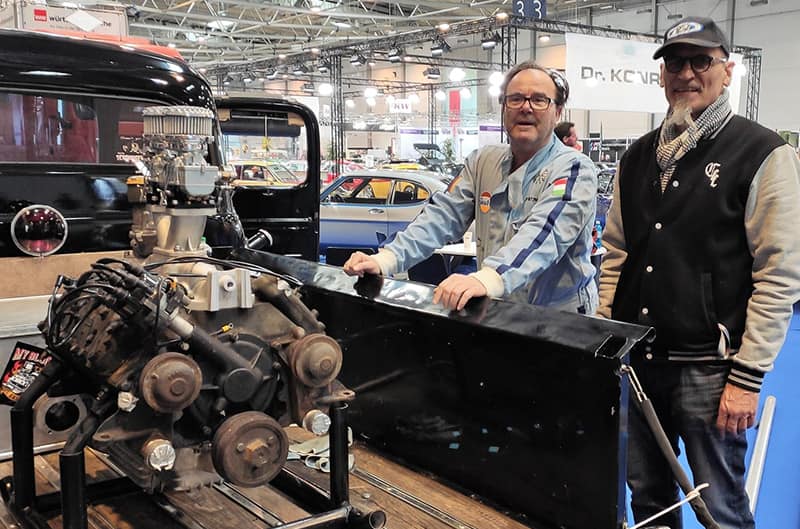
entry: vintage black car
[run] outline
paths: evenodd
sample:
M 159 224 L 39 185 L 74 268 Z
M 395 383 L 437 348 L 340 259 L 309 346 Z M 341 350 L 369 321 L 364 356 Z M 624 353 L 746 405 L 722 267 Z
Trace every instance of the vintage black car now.
M 17 212 L 30 205 L 41 204 L 55 208 L 65 217 L 68 229 L 67 241 L 58 253 L 128 249 L 131 214 L 127 196 L 126 180 L 137 173 L 136 162 L 141 159 L 142 109 L 155 105 L 193 105 L 220 112 L 219 126 L 215 127 L 216 139 L 207 152 L 207 163 L 223 168 L 223 158 L 242 146 L 283 142 L 302 155 L 319 152 L 317 120 L 307 107 L 283 100 L 223 99 L 215 102 L 209 82 L 182 60 L 122 43 L 97 42 L 70 37 L 0 29 L 0 256 L 23 255 L 11 237 L 10 226 Z M 318 236 L 319 181 L 315 178 L 305 178 L 296 186 L 281 190 L 237 189 L 233 199 L 247 234 L 266 227 L 273 235 L 275 251 L 316 260 Z M 310 156 L 308 174 L 319 174 L 318 157 Z

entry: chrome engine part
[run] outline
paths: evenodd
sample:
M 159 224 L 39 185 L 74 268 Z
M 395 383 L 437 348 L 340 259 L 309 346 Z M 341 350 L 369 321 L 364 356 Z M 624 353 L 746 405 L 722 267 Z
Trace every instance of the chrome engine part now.
M 133 222 L 130 236 L 132 247 L 138 256 L 144 258 L 154 253 L 162 257 L 191 254 L 205 255 L 207 249 L 201 241 L 206 217 L 216 213 L 214 190 L 220 175 L 217 167 L 208 164 L 204 158 L 209 143 L 213 141 L 213 112 L 204 108 L 181 106 L 147 107 L 143 112 L 144 139 L 143 144 L 144 158 L 137 166 L 142 176 L 129 180 L 128 200 L 133 206 Z
M 143 176 L 128 181 L 128 197 L 133 207 L 133 223 L 130 235 L 132 248 L 137 256 L 150 262 L 159 262 L 176 258 L 205 257 L 210 251 L 203 238 L 207 217 L 218 214 L 217 204 L 231 209 L 230 196 L 215 192 L 220 181 L 219 168 L 207 164 L 204 157 L 208 144 L 213 141 L 213 113 L 205 108 L 175 106 L 144 108 L 144 158 L 138 167 Z M 161 270 L 162 275 L 182 277 L 191 310 L 218 310 L 226 308 L 251 308 L 254 300 L 251 290 L 249 272 L 241 269 L 222 270 L 204 261 L 175 261 Z

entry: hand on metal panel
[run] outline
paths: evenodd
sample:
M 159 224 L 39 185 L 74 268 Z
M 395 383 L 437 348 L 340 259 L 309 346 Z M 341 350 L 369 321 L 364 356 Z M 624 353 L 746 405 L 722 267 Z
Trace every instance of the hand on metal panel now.
M 460 274 L 451 274 L 434 289 L 433 303 L 440 303 L 444 306 L 452 310 L 462 310 L 467 303 L 471 298 L 483 296 L 487 296 L 487 291 L 484 285 L 479 281 L 473 277 Z
M 343 268 L 344 272 L 349 275 L 358 275 L 359 277 L 363 277 L 365 273 L 377 275 L 381 275 L 381 270 L 377 261 L 365 253 L 356 251 L 352 254 L 348 260 L 344 263 Z

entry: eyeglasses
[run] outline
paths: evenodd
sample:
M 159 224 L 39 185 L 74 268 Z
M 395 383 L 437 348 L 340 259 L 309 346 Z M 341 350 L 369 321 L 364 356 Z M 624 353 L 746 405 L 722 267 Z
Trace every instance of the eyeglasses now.
M 503 96 L 503 102 L 509 109 L 521 109 L 528 101 L 532 109 L 536 111 L 543 111 L 548 109 L 554 100 L 546 96 L 537 94 L 527 97 L 521 94 L 512 94 Z
M 670 73 L 678 73 L 682 71 L 687 60 L 695 73 L 702 73 L 707 71 L 714 63 L 725 63 L 729 59 L 722 57 L 713 57 L 706 55 L 696 55 L 691 57 L 673 56 L 664 56 L 664 61 L 665 69 Z

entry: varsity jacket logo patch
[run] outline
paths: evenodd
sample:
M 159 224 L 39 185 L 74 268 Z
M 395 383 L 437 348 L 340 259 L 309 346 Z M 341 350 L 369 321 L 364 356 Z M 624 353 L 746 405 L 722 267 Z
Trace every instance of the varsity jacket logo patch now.
M 717 181 L 720 175 L 719 170 L 721 164 L 717 162 L 711 162 L 706 165 L 705 170 L 705 174 L 709 179 L 710 183 L 710 187 L 714 188 L 717 187 Z

